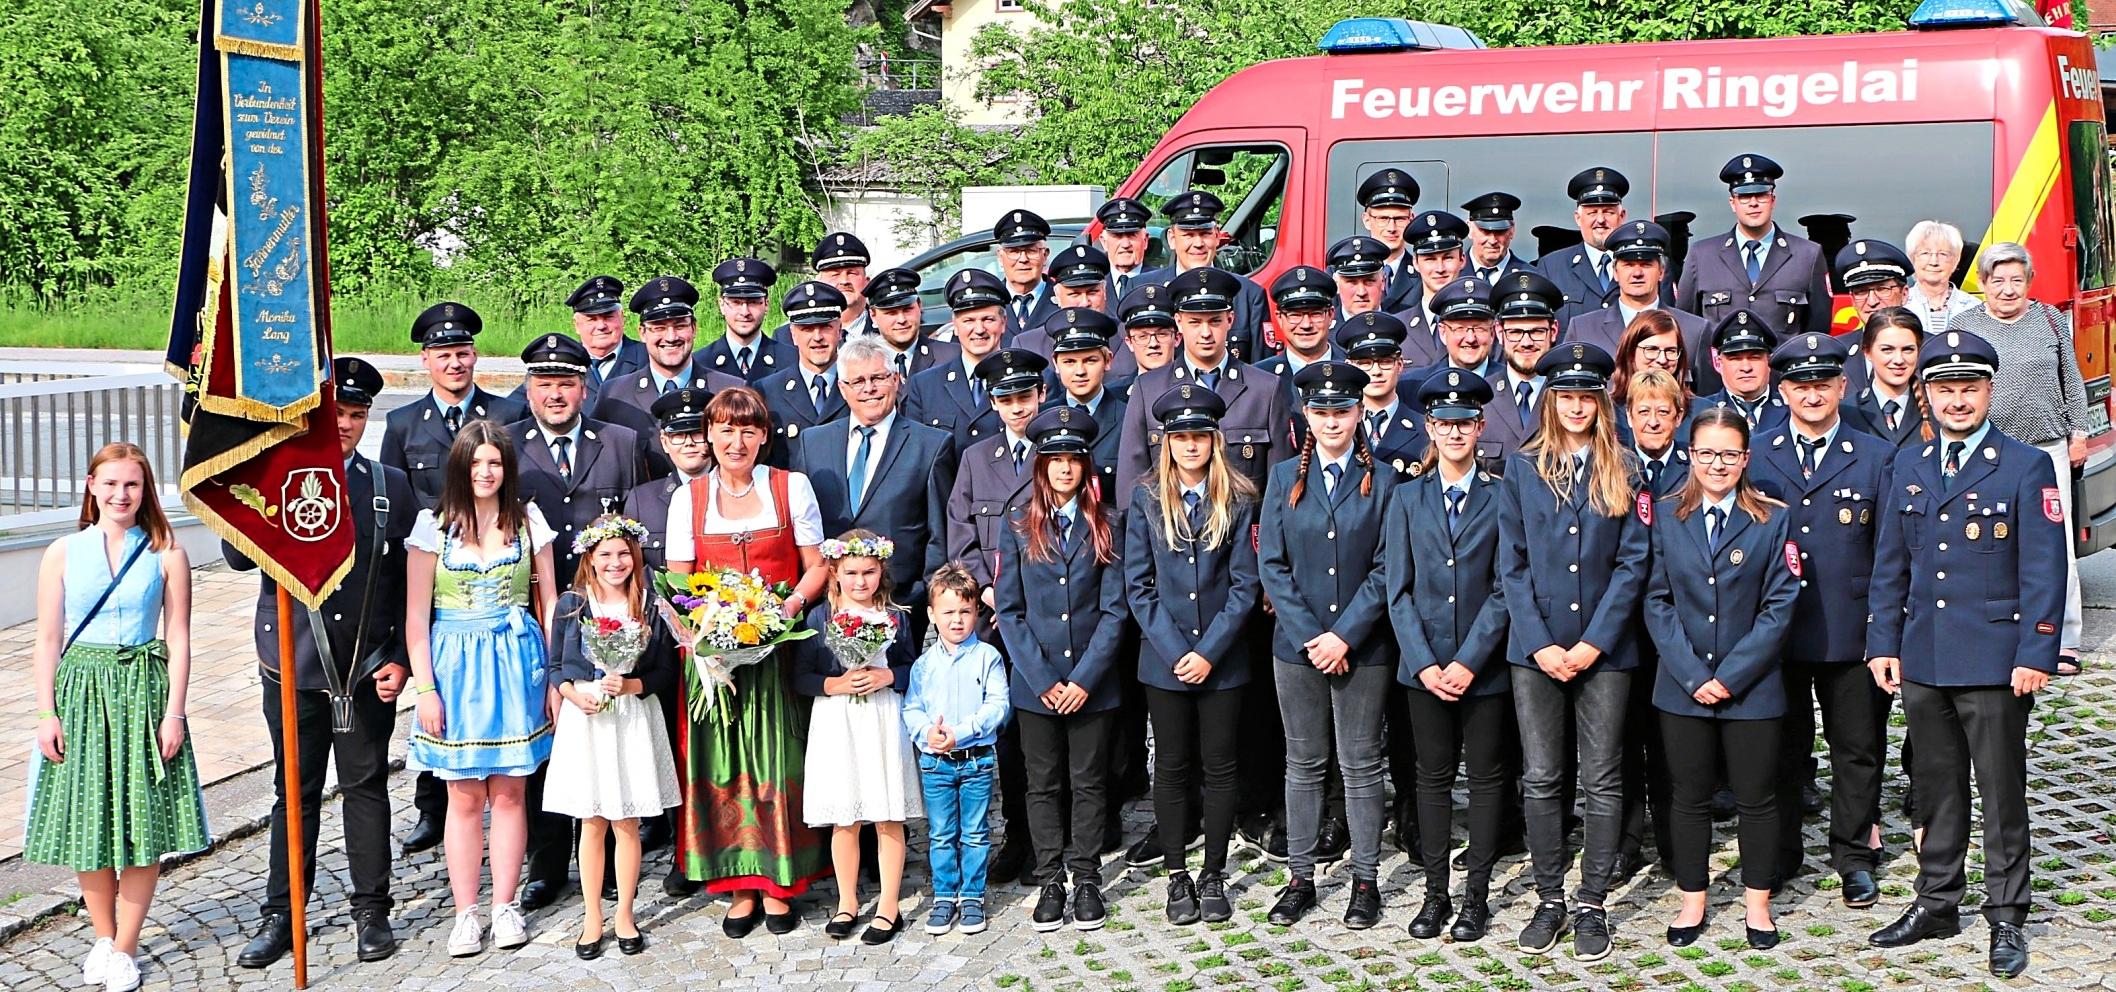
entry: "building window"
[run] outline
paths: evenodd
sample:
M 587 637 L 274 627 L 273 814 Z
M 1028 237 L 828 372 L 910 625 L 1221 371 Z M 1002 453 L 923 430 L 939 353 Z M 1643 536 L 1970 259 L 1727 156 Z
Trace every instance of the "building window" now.
M 1022 0 L 995 0 L 997 10 L 1001 12 L 1021 12 L 1023 9 Z

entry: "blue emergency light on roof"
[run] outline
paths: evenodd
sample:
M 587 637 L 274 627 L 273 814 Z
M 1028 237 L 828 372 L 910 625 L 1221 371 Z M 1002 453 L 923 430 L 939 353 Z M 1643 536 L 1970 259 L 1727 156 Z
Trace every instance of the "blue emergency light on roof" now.
M 1329 28 L 1318 43 L 1318 50 L 1331 54 L 1366 53 L 1415 50 L 1480 49 L 1487 47 L 1477 35 L 1461 27 L 1390 17 L 1358 17 L 1341 20 Z
M 1911 27 L 1920 29 L 2013 26 L 2044 26 L 2042 19 L 2031 9 L 2026 8 L 2015 0 L 1923 0 L 1910 16 L 1908 22 Z

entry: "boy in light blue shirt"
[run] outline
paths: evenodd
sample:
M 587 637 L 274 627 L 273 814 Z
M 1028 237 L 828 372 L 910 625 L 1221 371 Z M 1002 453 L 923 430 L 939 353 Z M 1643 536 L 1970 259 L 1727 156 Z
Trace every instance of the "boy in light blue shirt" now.
M 939 639 L 914 662 L 902 706 L 903 725 L 916 747 L 929 834 L 929 857 L 934 895 L 926 932 L 938 936 L 958 927 L 966 933 L 979 933 L 988 927 L 982 903 L 991 848 L 987 820 L 995 777 L 997 735 L 1010 714 L 1009 685 L 1001 653 L 975 636 L 981 591 L 975 578 L 960 564 L 950 563 L 935 571 L 928 581 L 929 616 Z

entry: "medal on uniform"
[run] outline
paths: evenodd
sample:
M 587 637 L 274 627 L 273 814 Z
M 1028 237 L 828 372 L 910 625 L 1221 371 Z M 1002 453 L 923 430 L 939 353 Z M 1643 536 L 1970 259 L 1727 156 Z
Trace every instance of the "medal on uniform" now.
M 1852 512 L 1850 508 L 1840 508 L 1838 516 L 1841 525 L 1848 525 L 1852 523 L 1853 517 Z
M 1244 444 L 1242 451 L 1242 457 L 1246 460 L 1253 460 L 1255 456 L 1253 444 Z
M 1729 562 L 1733 565 L 1740 565 L 1744 559 L 1744 553 L 1742 549 L 1736 548 L 1731 551 L 1729 555 Z
M 1975 541 L 1980 537 L 1981 531 L 1981 527 L 1979 523 L 1972 521 L 1965 525 L 1964 533 L 1966 540 Z
M 2003 540 L 2007 538 L 2008 532 L 2008 525 L 2004 522 L 1998 522 L 1993 525 L 1993 537 L 1998 540 Z
M 1871 520 L 1871 508 L 1860 510 L 1859 523 L 1863 526 L 1869 524 Z

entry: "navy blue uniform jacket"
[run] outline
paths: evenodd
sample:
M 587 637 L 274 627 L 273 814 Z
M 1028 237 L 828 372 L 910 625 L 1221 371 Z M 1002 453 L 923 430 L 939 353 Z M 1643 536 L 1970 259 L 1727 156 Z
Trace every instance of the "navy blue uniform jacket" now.
M 1400 485 L 1389 510 L 1383 551 L 1389 620 L 1401 655 L 1396 680 L 1414 691 L 1426 692 L 1418 676 L 1424 669 L 1459 662 L 1476 674 L 1469 695 L 1488 695 L 1510 691 L 1510 673 L 1501 656 L 1509 622 L 1496 564 L 1500 535 L 1499 479 L 1481 470 L 1467 477 L 1467 495 L 1456 532 L 1450 536 L 1441 473 L 1430 469 Z
M 1806 662 L 1863 662 L 1871 580 L 1882 499 L 1889 493 L 1888 475 L 1897 448 L 1888 442 L 1841 425 L 1813 477 L 1802 478 L 1796 444 L 1789 426 L 1758 436 L 1751 445 L 1750 478 L 1765 494 L 1787 504 L 1789 536 L 1800 548 L 1799 592 L 1785 654 L 1788 659 Z
M 1075 522 L 1070 551 L 1058 551 L 1059 561 L 1045 562 L 1030 559 L 1019 513 L 1001 538 L 999 568 L 993 587 L 997 624 L 1010 666 L 1010 695 L 1013 708 L 1046 715 L 1055 713 L 1041 702 L 1040 696 L 1063 681 L 1079 685 L 1090 694 L 1078 713 L 1093 713 L 1114 709 L 1120 702 L 1119 682 L 1118 649 L 1129 613 L 1125 603 L 1123 533 L 1114 513 L 1104 512 L 1115 556 L 1108 565 L 1097 563 L 1084 519 Z M 1059 544 L 1052 526 L 1051 545 L 1055 552 Z
M 1780 670 L 1783 646 L 1790 629 L 1798 589 L 1797 550 L 1788 536 L 1790 516 L 1780 507 L 1760 524 L 1737 506 L 1731 510 L 1716 552 L 1706 542 L 1706 514 L 1701 508 L 1686 520 L 1675 517 L 1680 494 L 1658 500 L 1651 508 L 1652 567 L 1645 602 L 1645 622 L 1660 656 L 1652 697 L 1657 710 L 1680 716 L 1745 720 L 1774 719 L 1785 715 L 1786 695 Z M 1692 698 L 1696 690 L 1715 678 L 1731 693 L 1727 701 L 1708 707 Z
M 1369 472 L 1352 457 L 1333 493 L 1326 488 L 1321 456 L 1310 458 L 1304 494 L 1297 506 L 1286 505 L 1302 463 L 1297 457 L 1273 466 L 1261 508 L 1258 566 L 1263 589 L 1275 611 L 1272 653 L 1280 664 L 1310 665 L 1303 643 L 1326 632 L 1334 632 L 1350 646 L 1345 658 L 1354 668 L 1395 663 L 1396 647 L 1386 633 L 1387 607 L 1382 551 L 1384 526 L 1399 477 L 1389 465 L 1373 465 L 1371 493 L 1361 496 L 1360 482 Z
M 1192 541 L 1175 550 L 1162 535 L 1161 507 L 1143 485 L 1135 490 L 1130 510 L 1124 515 L 1127 553 L 1123 561 L 1127 601 L 1142 633 L 1138 662 L 1138 680 L 1147 685 L 1171 691 L 1207 691 L 1234 688 L 1248 683 L 1247 652 L 1238 644 L 1259 596 L 1256 548 L 1257 507 L 1252 503 L 1237 505 L 1233 511 L 1234 526 L 1228 539 L 1215 549 Z M 1205 682 L 1194 686 L 1180 682 L 1172 672 L 1176 661 L 1193 650 L 1214 666 Z
M 1560 502 L 1553 488 L 1537 474 L 1533 457 L 1524 452 L 1511 458 L 1499 488 L 1502 506 L 1499 569 L 1511 622 L 1508 657 L 1512 664 L 1539 669 L 1532 656 L 1547 645 L 1568 649 L 1582 641 L 1599 648 L 1602 656 L 1590 669 L 1628 670 L 1638 664 L 1638 610 L 1646 576 L 1650 540 L 1635 506 L 1613 517 L 1596 512 L 1581 486 L 1572 499 Z

